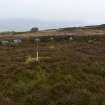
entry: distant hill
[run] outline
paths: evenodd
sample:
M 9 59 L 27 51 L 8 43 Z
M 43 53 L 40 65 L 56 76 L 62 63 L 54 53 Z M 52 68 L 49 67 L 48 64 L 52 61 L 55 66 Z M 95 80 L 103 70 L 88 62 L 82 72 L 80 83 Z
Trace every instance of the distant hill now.
M 81 29 L 95 29 L 96 30 L 105 29 L 105 24 L 100 24 L 102 25 L 95 25 L 89 26 L 77 27 L 70 27 L 60 28 L 57 30 L 62 31 L 71 31 Z
M 70 27 L 58 28 L 57 30 L 56 26 L 54 29 L 41 30 L 37 32 L 27 32 L 29 31 L 25 32 L 11 32 L 13 33 L 9 32 L 8 34 L 8 32 L 4 34 L 5 33 L 0 33 L 0 37 L 1 39 L 5 39 L 6 37 L 6 39 L 11 38 L 9 39 L 14 38 L 25 38 L 34 37 L 38 37 L 53 36 L 88 36 L 101 35 L 105 35 L 105 24 L 101 24 L 101 25 L 86 26 L 80 27 Z

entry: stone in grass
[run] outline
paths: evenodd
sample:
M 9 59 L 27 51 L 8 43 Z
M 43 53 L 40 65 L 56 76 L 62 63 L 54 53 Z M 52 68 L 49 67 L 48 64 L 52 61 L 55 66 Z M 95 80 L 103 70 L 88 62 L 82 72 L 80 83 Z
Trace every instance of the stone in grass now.
M 73 37 L 69 37 L 69 40 L 72 41 L 73 39 Z
M 1 45 L 6 46 L 4 45 L 9 45 L 9 41 L 1 41 L 1 43 L 0 41 Z

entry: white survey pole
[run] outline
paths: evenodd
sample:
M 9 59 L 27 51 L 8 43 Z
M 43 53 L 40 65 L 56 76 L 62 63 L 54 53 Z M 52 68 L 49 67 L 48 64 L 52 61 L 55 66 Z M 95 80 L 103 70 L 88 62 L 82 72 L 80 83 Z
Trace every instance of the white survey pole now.
M 39 52 L 38 45 L 38 41 L 35 43 L 37 43 L 36 50 L 36 61 L 39 61 Z
M 35 39 L 36 45 L 36 60 L 38 63 L 39 59 L 39 43 L 40 39 L 38 38 Z

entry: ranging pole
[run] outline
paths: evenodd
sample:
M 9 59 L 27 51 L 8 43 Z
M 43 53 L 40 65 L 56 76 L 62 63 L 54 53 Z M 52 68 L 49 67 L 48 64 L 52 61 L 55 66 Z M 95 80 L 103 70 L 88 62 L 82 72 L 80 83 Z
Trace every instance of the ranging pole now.
M 39 61 L 39 45 L 40 39 L 38 38 L 35 39 L 36 45 L 36 61 Z

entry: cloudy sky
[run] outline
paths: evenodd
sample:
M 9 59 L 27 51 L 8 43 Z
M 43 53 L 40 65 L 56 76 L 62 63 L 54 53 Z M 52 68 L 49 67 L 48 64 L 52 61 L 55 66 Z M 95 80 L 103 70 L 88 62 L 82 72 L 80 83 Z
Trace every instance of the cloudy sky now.
M 22 27 L 28 25 L 28 23 L 30 27 L 36 23 L 37 25 L 45 27 L 50 27 L 59 26 L 57 27 L 66 26 L 73 26 L 93 24 L 104 24 L 105 22 L 105 0 L 0 0 L 0 27 L 3 26 L 5 27 L 7 23 L 7 27 L 12 27 L 16 25 L 18 22 L 18 27 Z M 22 26 L 22 22 L 23 22 L 23 26 Z M 4 21 L 4 25 L 3 23 Z M 20 26 L 19 24 L 20 22 Z

